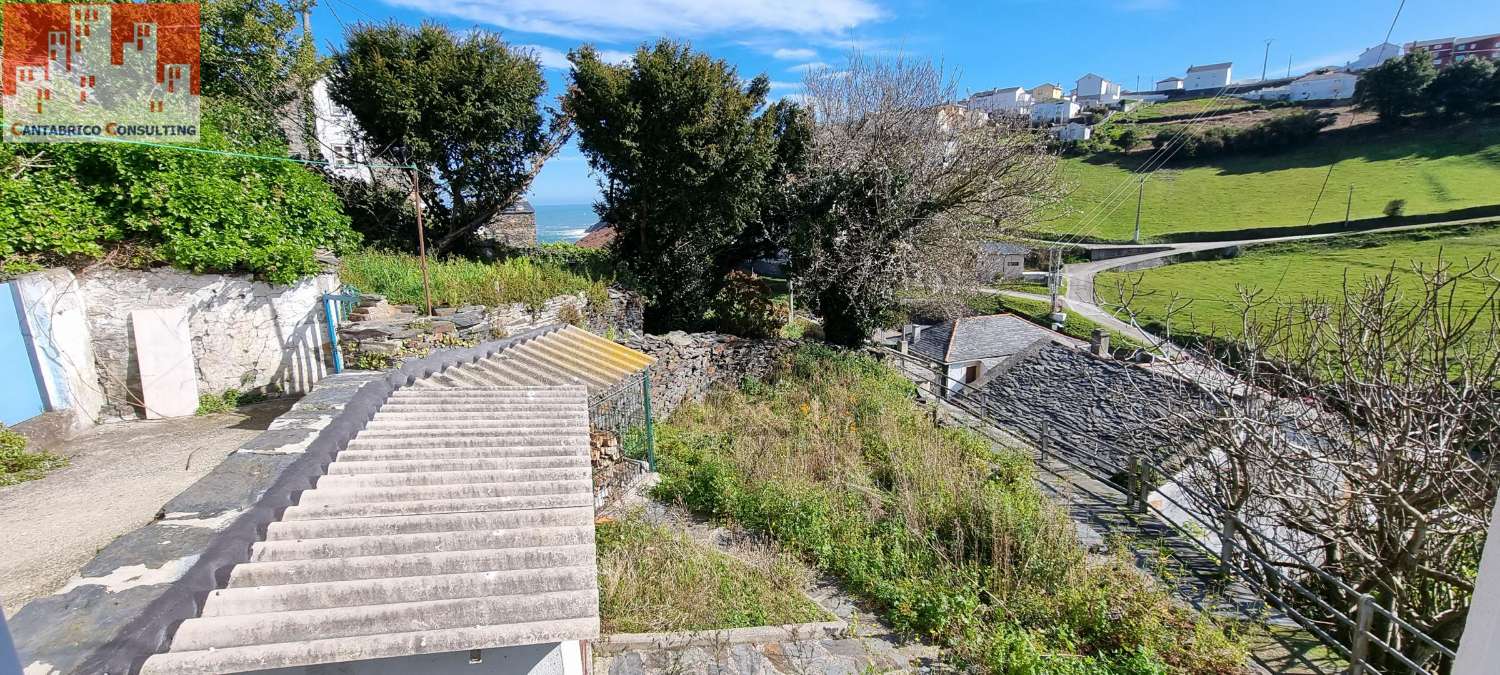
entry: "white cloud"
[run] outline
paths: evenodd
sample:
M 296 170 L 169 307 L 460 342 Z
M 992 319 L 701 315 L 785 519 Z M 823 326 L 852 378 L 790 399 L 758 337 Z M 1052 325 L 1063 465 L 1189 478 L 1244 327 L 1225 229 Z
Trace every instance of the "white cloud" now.
M 633 61 L 634 53 L 630 52 L 615 50 L 598 50 L 599 58 L 604 62 L 618 65 L 622 65 Z
M 632 3 L 607 0 L 574 0 L 562 3 L 555 0 L 383 0 L 387 4 L 497 26 L 513 30 L 584 39 L 633 39 L 664 34 L 696 36 L 762 30 L 786 32 L 804 35 L 836 34 L 882 17 L 884 12 L 869 0 L 734 0 L 710 3 L 699 0 L 649 0 Z
M 802 60 L 811 59 L 817 56 L 816 50 L 807 48 L 777 48 L 772 53 L 773 57 L 780 60 Z
M 826 70 L 832 68 L 831 64 L 820 61 L 814 61 L 793 66 L 787 69 L 790 71 L 802 72 Z
M 804 86 L 801 82 L 791 81 L 774 81 L 774 80 L 769 83 L 772 92 L 778 91 L 799 90 Z
M 544 68 L 555 69 L 568 69 L 571 65 L 563 51 L 550 47 L 533 44 L 516 45 L 517 49 L 532 51 Z

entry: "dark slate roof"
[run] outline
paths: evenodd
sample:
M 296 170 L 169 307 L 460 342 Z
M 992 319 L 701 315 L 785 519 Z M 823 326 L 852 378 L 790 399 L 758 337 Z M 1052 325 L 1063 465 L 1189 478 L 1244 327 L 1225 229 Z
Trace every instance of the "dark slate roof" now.
M 981 250 L 986 253 L 1004 255 L 1025 255 L 1031 252 L 1031 248 L 1010 242 L 986 242 L 981 245 Z
M 1049 330 L 1013 314 L 998 314 L 975 317 L 968 317 L 942 323 L 924 330 L 920 338 L 911 347 L 917 354 L 945 363 L 955 363 L 1012 356 L 1041 341 L 1054 341 L 1073 346 L 1085 344 L 1080 341 Z
M 1096 358 L 1086 351 L 1048 344 L 999 366 L 1001 372 L 984 385 L 978 398 L 988 417 L 1008 430 L 1036 440 L 1044 424 L 1048 425 L 1052 447 L 1109 474 L 1120 470 L 1133 452 L 1145 452 L 1157 461 L 1168 461 L 1186 442 L 1178 425 L 1165 423 L 1185 415 L 1206 414 L 1212 408 L 1204 394 L 1188 382 L 1119 361 Z
M 1223 69 L 1232 67 L 1232 62 L 1224 62 L 1222 63 L 1210 64 L 1198 66 L 1193 66 L 1188 69 L 1187 73 L 1199 72 Z
M 536 213 L 534 208 L 526 199 L 520 199 L 504 209 L 500 212 L 509 214 L 520 213 Z

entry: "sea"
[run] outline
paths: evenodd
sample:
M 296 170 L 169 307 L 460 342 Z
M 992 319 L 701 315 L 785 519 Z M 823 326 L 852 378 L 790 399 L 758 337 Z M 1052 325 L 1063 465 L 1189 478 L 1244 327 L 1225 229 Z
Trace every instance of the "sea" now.
M 575 242 L 584 235 L 587 229 L 598 221 L 598 217 L 595 213 L 591 204 L 564 204 L 562 205 L 535 205 L 537 228 L 537 239 L 539 243 L 568 242 Z

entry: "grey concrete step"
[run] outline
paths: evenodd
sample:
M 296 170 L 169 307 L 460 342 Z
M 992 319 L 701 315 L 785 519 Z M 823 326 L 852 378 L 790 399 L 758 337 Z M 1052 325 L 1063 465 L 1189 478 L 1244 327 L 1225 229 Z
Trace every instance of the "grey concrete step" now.
M 431 416 L 430 420 L 371 420 L 359 434 L 389 435 L 394 432 L 414 432 L 471 435 L 490 431 L 508 433 L 514 430 L 525 431 L 531 429 L 564 435 L 583 435 L 582 425 L 587 425 L 587 416 L 557 417 L 535 417 L 531 419 L 480 419 L 458 420 L 448 418 L 447 414 Z
M 326 475 L 319 478 L 315 489 L 302 492 L 302 500 L 317 492 L 334 489 L 472 484 L 498 484 L 534 482 L 545 483 L 589 480 L 591 471 L 586 458 L 571 457 L 575 464 L 571 466 L 540 468 L 519 468 L 482 471 L 437 471 L 424 473 L 397 472 L 385 474 L 348 474 Z
M 572 454 L 574 450 L 572 444 L 496 446 L 492 445 L 470 445 L 446 448 L 403 448 L 399 447 L 364 449 L 356 447 L 342 451 L 337 456 L 338 460 L 329 466 L 328 474 L 367 473 L 363 466 L 370 462 L 400 461 L 459 460 L 505 460 L 518 457 L 542 457 Z
M 385 516 L 462 513 L 471 512 L 542 509 L 593 506 L 592 495 L 578 493 L 484 497 L 484 490 L 464 488 L 429 489 L 443 494 L 431 499 L 421 499 L 426 495 L 413 495 L 413 500 L 399 501 L 392 492 L 371 492 L 367 495 L 350 496 L 349 500 L 289 507 L 283 512 L 282 520 L 288 521 Z M 476 493 L 476 496 L 452 496 L 452 493 Z M 382 498 L 370 496 L 378 493 Z
M 529 541 L 523 546 L 507 548 L 405 553 L 344 559 L 321 559 L 286 561 L 271 563 L 244 563 L 233 568 L 227 588 L 260 587 L 350 580 L 441 575 L 493 571 L 509 571 L 589 566 L 596 553 L 591 536 L 587 542 L 552 546 L 534 546 Z M 573 540 L 582 541 L 582 536 L 576 536 Z
M 591 523 L 587 526 L 575 525 L 547 527 L 540 526 L 523 529 L 496 529 L 474 532 L 417 533 L 397 535 L 361 536 L 327 539 L 291 540 L 258 542 L 252 545 L 250 560 L 255 563 L 276 563 L 302 561 L 297 564 L 338 566 L 346 563 L 343 558 L 408 554 L 424 555 L 462 552 L 469 550 L 564 546 L 594 543 L 594 531 Z
M 191 619 L 180 624 L 173 638 L 173 651 L 217 649 L 247 645 L 261 645 L 299 641 L 314 635 L 321 638 L 350 637 L 386 632 L 389 625 L 408 625 L 414 628 L 438 629 L 577 618 L 597 613 L 597 592 L 590 590 L 567 591 L 510 597 L 506 603 L 496 603 L 483 597 L 279 612 L 273 618 L 257 614 Z
M 497 570 L 412 577 L 408 576 L 250 587 L 237 587 L 211 592 L 205 602 L 202 614 L 204 618 L 275 612 L 308 610 L 371 604 L 404 603 L 492 596 L 509 596 L 591 590 L 597 586 L 595 571 L 586 565 L 547 569 Z
M 521 511 L 497 511 L 470 513 L 377 517 L 357 519 L 327 519 L 272 523 L 267 527 L 266 541 L 443 532 L 479 529 L 513 529 L 529 527 L 588 526 L 593 522 L 593 509 L 569 508 Z
M 321 639 L 305 639 L 301 641 L 212 650 L 176 651 L 154 655 L 142 668 L 142 675 L 201 675 L 209 673 L 263 670 L 270 664 L 283 667 L 362 660 L 530 644 L 540 644 L 575 639 L 580 635 L 597 635 L 599 630 L 598 617 L 418 631 L 407 633 Z
M 542 415 L 573 413 L 577 410 L 577 403 L 555 404 L 542 402 L 534 403 L 499 401 L 450 399 L 434 400 L 413 399 L 401 402 L 389 402 L 383 405 L 377 413 L 401 413 L 430 414 L 436 412 L 529 412 Z
M 581 386 L 576 392 L 569 389 L 540 389 L 528 387 L 488 386 L 466 386 L 446 388 L 438 390 L 403 387 L 391 393 L 389 400 L 403 402 L 409 399 L 431 399 L 435 397 L 443 397 L 512 402 L 575 402 L 586 398 L 588 392 Z
M 524 468 L 550 468 L 525 465 L 517 462 L 529 460 L 572 459 L 576 457 L 571 454 L 555 454 L 530 457 L 521 457 L 486 459 L 419 459 L 392 461 L 340 461 L 330 465 L 328 475 L 440 472 L 467 471 L 491 471 Z

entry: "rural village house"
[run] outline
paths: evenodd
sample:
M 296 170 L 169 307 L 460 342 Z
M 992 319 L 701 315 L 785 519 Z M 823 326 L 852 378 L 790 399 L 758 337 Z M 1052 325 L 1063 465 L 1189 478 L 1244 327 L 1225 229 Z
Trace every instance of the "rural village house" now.
M 1306 75 L 1290 83 L 1287 88 L 1290 101 L 1301 101 L 1335 100 L 1353 98 L 1358 76 L 1352 73 L 1340 71 L 1329 71 Z
M 1008 242 L 987 242 L 981 245 L 980 258 L 980 281 L 990 282 L 1000 279 L 1007 280 L 1021 278 L 1024 274 L 1026 256 L 1031 253 L 1031 249 L 1025 246 Z
M 1199 66 L 1193 66 L 1188 69 L 1183 89 L 1187 91 L 1193 91 L 1209 89 L 1220 89 L 1228 86 L 1231 81 L 1231 73 L 1232 63 L 1226 62 Z
M 1046 329 L 1013 314 L 992 315 L 960 318 L 928 327 L 913 325 L 903 332 L 902 347 L 939 365 L 945 374 L 948 391 L 957 392 L 965 385 L 977 385 L 987 374 L 1010 358 L 1034 348 L 1054 343 L 1077 348 L 1085 347 L 1087 343 Z
M 1155 91 L 1167 91 L 1182 90 L 1184 85 L 1182 78 L 1173 76 L 1156 82 Z
M 1485 58 L 1493 61 L 1500 60 L 1500 33 L 1466 37 L 1434 39 L 1410 42 L 1405 45 L 1405 52 L 1410 53 L 1425 51 L 1432 55 L 1434 65 L 1440 68 L 1465 60 L 1476 58 Z

